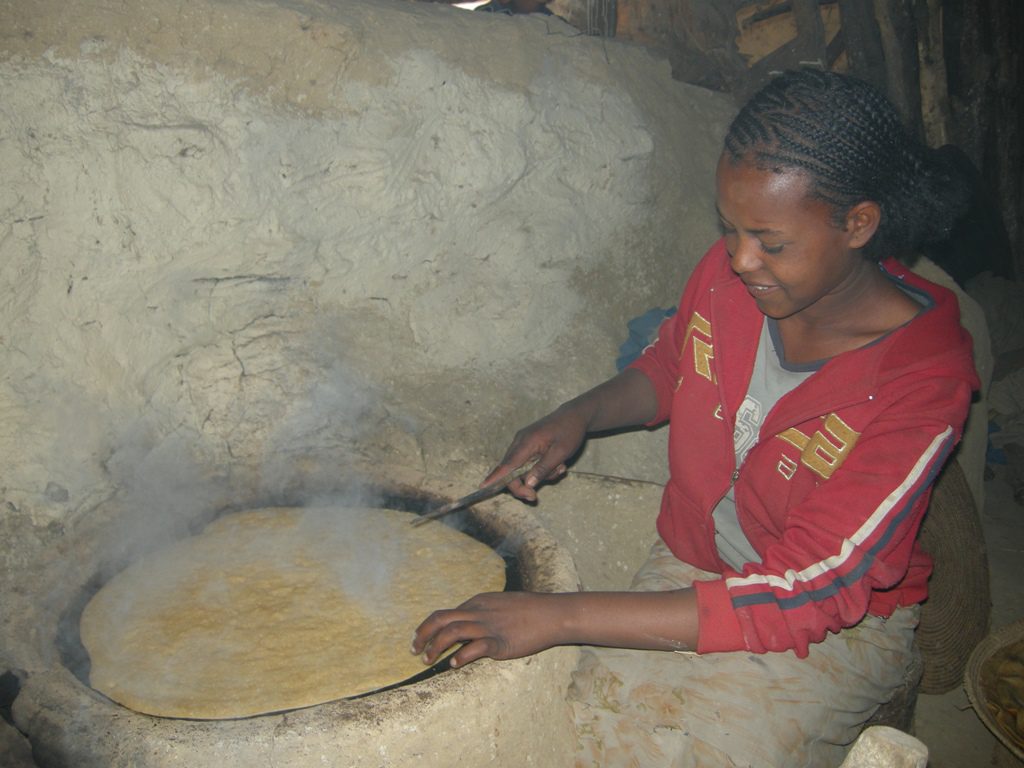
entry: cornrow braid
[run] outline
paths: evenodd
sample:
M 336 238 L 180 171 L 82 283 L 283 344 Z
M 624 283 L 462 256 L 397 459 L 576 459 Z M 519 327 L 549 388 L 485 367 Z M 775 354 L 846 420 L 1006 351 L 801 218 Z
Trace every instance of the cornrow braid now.
M 762 169 L 778 172 L 788 169 L 802 169 L 812 180 L 811 194 L 832 207 L 836 224 L 841 226 L 850 207 L 867 200 L 878 203 L 882 213 L 879 229 L 864 249 L 865 256 L 876 259 L 886 256 L 910 257 L 926 244 L 944 239 L 968 203 L 968 189 L 960 171 L 941 154 L 928 149 L 907 133 L 889 101 L 869 84 L 846 75 L 804 68 L 779 75 L 751 97 L 732 122 L 725 139 L 724 151 L 733 162 L 751 162 Z

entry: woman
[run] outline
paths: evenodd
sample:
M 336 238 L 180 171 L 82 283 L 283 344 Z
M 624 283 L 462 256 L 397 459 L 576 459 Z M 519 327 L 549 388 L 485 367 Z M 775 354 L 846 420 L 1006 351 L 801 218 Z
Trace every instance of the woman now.
M 710 249 L 689 279 L 676 314 L 661 327 L 658 340 L 629 368 L 519 432 L 492 478 L 534 458 L 538 463 L 510 492 L 533 501 L 540 482 L 561 473 L 590 432 L 669 421 L 669 476 L 658 519 L 659 540 L 628 593 L 488 594 L 432 615 L 418 628 L 412 649 L 430 663 L 453 644 L 464 643 L 451 659 L 456 667 L 483 656 L 507 660 L 563 643 L 604 647 L 586 649 L 569 695 L 576 713 L 580 765 L 835 765 L 877 706 L 889 699 L 910 662 L 919 602 L 926 597 L 930 562 L 914 541 L 936 475 L 959 438 L 976 380 L 969 336 L 961 327 L 954 295 L 912 274 L 896 260 L 947 232 L 964 203 L 949 169 L 905 134 L 890 104 L 865 83 L 837 74 L 807 70 L 780 75 L 752 97 L 730 126 L 717 170 L 717 205 L 724 237 Z

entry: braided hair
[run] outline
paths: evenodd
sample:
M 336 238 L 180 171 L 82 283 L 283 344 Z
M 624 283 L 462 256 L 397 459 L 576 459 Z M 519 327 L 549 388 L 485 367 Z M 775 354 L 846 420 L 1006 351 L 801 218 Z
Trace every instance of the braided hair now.
M 811 194 L 832 207 L 835 225 L 842 226 L 849 208 L 866 200 L 876 202 L 882 211 L 879 229 L 863 249 L 865 255 L 876 260 L 886 256 L 910 257 L 926 244 L 944 239 L 968 203 L 967 187 L 957 169 L 940 153 L 930 150 L 908 134 L 888 100 L 870 85 L 853 77 L 814 69 L 805 69 L 781 73 L 751 97 L 732 122 L 725 139 L 724 153 L 734 162 L 750 162 L 760 169 L 780 172 L 791 168 L 806 172 L 811 180 Z

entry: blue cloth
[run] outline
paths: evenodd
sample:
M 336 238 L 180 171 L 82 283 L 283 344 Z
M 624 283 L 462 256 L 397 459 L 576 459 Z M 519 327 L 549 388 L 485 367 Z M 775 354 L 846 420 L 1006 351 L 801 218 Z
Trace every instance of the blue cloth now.
M 990 465 L 1008 465 L 1008 457 L 1003 449 L 995 447 L 989 437 L 987 442 L 986 453 L 986 463 Z M 1001 427 L 993 421 L 989 421 L 987 432 L 990 435 L 1001 431 Z
M 627 322 L 628 337 L 619 349 L 619 355 L 616 361 L 617 370 L 622 371 L 632 362 L 639 357 L 643 350 L 657 338 L 658 331 L 663 321 L 676 313 L 675 307 L 665 309 L 656 307 Z

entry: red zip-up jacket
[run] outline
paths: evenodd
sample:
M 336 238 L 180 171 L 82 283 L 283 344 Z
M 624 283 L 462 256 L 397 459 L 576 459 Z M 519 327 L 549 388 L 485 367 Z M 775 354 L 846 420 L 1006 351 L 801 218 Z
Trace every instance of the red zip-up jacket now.
M 960 437 L 973 391 L 979 386 L 972 359 L 972 340 L 960 323 L 955 294 L 916 275 L 894 260 L 885 261 L 882 268 L 911 290 L 928 296 L 929 306 L 907 324 L 868 346 L 836 356 L 777 403 L 767 416 L 756 442 L 737 471 L 733 441 L 736 412 L 746 394 L 764 316 L 730 266 L 723 240 L 709 250 L 687 283 L 677 313 L 662 325 L 658 339 L 632 364 L 654 384 L 660 409 L 651 426 L 669 420 L 669 477 L 657 522 L 660 535 L 679 559 L 722 576 L 695 584 L 699 614 L 698 652 L 794 650 L 801 657 L 828 632 L 855 625 L 868 613 L 883 617 L 926 598 L 931 561 L 915 541 L 933 481 Z M 733 482 L 739 524 L 761 559 L 737 572 L 720 560 L 715 544 L 712 511 Z

